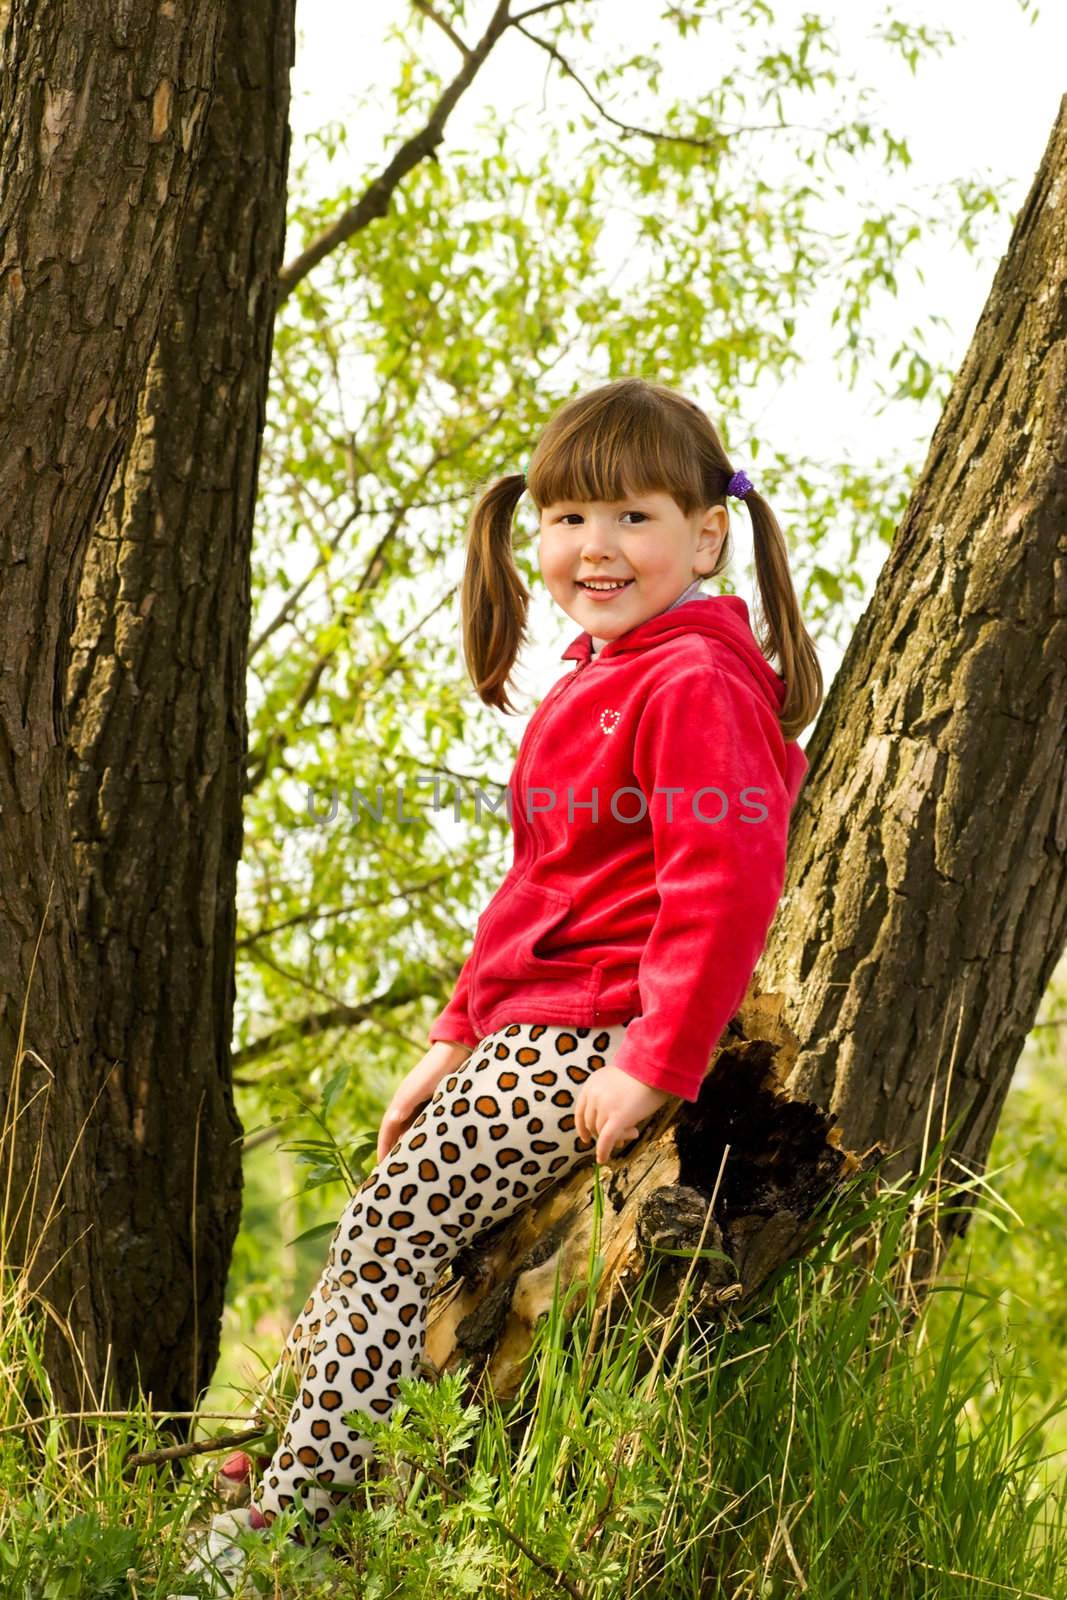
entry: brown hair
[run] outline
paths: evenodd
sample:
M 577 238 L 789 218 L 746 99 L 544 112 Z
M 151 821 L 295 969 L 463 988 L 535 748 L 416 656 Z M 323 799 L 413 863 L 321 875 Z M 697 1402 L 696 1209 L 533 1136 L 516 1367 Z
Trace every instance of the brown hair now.
M 480 493 L 469 519 L 461 600 L 464 659 L 482 703 L 511 712 L 507 683 L 524 638 L 530 595 L 515 564 L 512 544 L 514 511 L 525 489 L 539 508 L 565 500 L 618 502 L 630 494 L 664 491 L 672 496 L 685 516 L 726 501 L 726 486 L 734 471 L 711 421 L 699 406 L 671 388 L 635 377 L 612 381 L 565 402 L 546 423 L 525 474 L 517 473 L 494 480 Z M 790 573 L 785 538 L 768 502 L 753 488 L 745 497 L 753 528 L 756 578 L 765 627 L 757 616 L 757 640 L 764 657 L 778 656 L 787 693 L 778 717 L 786 738 L 793 738 L 815 717 L 823 698 L 822 676 L 814 644 L 803 625 Z M 721 571 L 730 559 L 730 538 L 727 534 L 710 577 Z

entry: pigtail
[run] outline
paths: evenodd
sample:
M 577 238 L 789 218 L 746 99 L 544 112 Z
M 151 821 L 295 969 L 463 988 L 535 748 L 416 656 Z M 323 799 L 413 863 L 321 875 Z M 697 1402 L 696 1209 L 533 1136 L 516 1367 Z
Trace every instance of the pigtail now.
M 524 637 L 530 596 L 515 563 L 512 543 L 514 511 L 527 483 L 522 473 L 498 478 L 479 496 L 470 515 L 466 544 L 466 562 L 461 589 L 461 611 L 464 659 L 474 687 L 483 704 L 508 712 L 515 712 L 505 689 Z
M 766 629 L 757 629 L 758 642 L 765 656 L 777 655 L 788 692 L 778 715 L 786 739 L 793 738 L 815 718 L 823 699 L 823 679 L 814 642 L 804 627 L 790 571 L 786 541 L 770 505 L 755 489 L 748 489 L 743 496 L 752 522 L 756 580 Z

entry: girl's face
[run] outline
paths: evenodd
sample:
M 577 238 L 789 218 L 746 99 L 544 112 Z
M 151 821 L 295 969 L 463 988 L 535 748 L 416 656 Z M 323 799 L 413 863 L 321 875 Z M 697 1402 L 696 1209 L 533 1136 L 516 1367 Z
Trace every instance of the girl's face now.
M 729 528 L 725 506 L 709 507 L 687 518 L 671 495 L 658 491 L 615 502 L 560 501 L 541 510 L 539 557 L 542 574 L 551 595 L 564 611 L 589 633 L 605 640 L 616 638 L 672 604 L 691 581 L 712 571 Z M 593 580 L 623 579 L 623 586 L 597 595 L 581 585 L 586 578 Z

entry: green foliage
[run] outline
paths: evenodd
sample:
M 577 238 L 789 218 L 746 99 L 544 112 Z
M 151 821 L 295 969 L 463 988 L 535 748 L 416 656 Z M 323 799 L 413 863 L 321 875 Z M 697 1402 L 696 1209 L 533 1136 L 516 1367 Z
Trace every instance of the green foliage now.
M 960 1287 L 939 1289 L 910 1330 L 902 1314 L 901 1290 L 911 1226 L 931 1209 L 936 1147 L 921 1178 L 908 1186 L 865 1194 L 861 1185 L 831 1209 L 817 1251 L 782 1274 L 765 1302 L 722 1324 L 701 1319 L 683 1297 L 670 1325 L 649 1314 L 648 1279 L 637 1287 L 629 1314 L 606 1334 L 595 1335 L 595 1291 L 604 1267 L 594 1233 L 585 1288 L 568 1312 L 557 1292 L 537 1329 L 518 1396 L 501 1407 L 487 1388 L 472 1400 L 467 1366 L 438 1380 L 402 1380 L 401 1399 L 387 1419 L 347 1416 L 373 1442 L 383 1474 L 370 1492 L 361 1486 L 331 1526 L 330 1538 L 355 1569 L 351 1593 L 413 1597 L 441 1583 L 478 1594 L 678 1595 L 788 1595 L 799 1571 L 806 1595 L 969 1596 L 973 1584 L 1055 1595 L 1067 1574 L 1061 1478 L 1045 1474 L 1042 1431 L 1063 1401 L 1060 1394 L 1027 1426 L 1020 1421 L 1020 1370 L 1012 1363 L 989 1395 L 988 1289 L 971 1283 L 969 1254 Z M 982 1219 L 1004 1228 L 999 1212 L 1012 1210 L 988 1183 Z M 941 1217 L 969 1192 L 967 1184 L 936 1193 Z
M 120 1600 L 130 1594 L 126 1575 L 137 1559 L 138 1538 L 133 1528 L 106 1523 L 93 1511 L 81 1512 L 60 1525 L 46 1520 L 48 1506 L 39 1494 L 34 1509 L 40 1519 L 34 1531 L 32 1547 L 27 1544 L 20 1549 L 14 1540 L 0 1539 L 0 1580 L 8 1600 L 98 1600 Z
M 500 1403 L 469 1367 L 400 1383 L 400 1400 L 386 1419 L 347 1414 L 374 1445 L 377 1472 L 353 1491 L 324 1534 L 325 1570 L 289 1538 L 300 1516 L 287 1512 L 264 1534 L 243 1536 L 250 1558 L 244 1594 L 310 1600 L 415 1600 L 429 1590 L 536 1600 L 563 1592 L 589 1599 L 744 1595 L 965 1600 L 984 1592 L 1057 1596 L 1067 1591 L 1067 1525 L 1063 1474 L 1067 1265 L 1057 1247 L 1067 1174 L 1067 1112 L 1056 1089 L 1062 1060 L 1057 1028 L 1041 1021 L 1028 1046 L 1023 1079 L 1010 1095 L 985 1174 L 949 1187 L 935 1146 L 914 1182 L 878 1188 L 861 1178 L 827 1210 L 810 1256 L 783 1269 L 750 1304 L 715 1314 L 699 1307 L 687 1278 L 668 1318 L 652 1309 L 661 1271 L 686 1272 L 670 1252 L 653 1263 L 606 1328 L 595 1307 L 606 1264 L 598 1235 L 606 1204 L 601 1169 L 594 1169 L 593 1233 L 582 1280 L 547 1299 L 515 1397 Z M 209 1480 L 218 1459 L 129 1469 L 128 1455 L 167 1443 L 147 1409 L 91 1421 L 99 1446 L 76 1460 L 54 1420 L 28 1420 L 21 1401 L 26 1371 L 40 1372 L 41 1320 L 8 1270 L 0 1281 L 0 1592 L 14 1600 L 118 1596 L 138 1600 L 201 1589 L 182 1574 L 184 1538 L 216 1509 Z M 912 1229 L 974 1199 L 973 1222 L 914 1318 L 907 1315 Z M 346 1145 L 334 1104 L 322 1143 Z M 323 1152 L 308 1151 L 310 1176 Z

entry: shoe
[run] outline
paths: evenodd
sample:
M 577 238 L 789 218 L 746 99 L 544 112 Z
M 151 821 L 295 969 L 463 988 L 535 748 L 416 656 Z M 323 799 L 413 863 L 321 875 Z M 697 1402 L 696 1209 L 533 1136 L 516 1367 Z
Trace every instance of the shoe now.
M 251 1499 L 254 1464 L 252 1458 L 247 1452 L 237 1451 L 230 1455 L 221 1465 L 214 1480 L 217 1496 L 225 1508 L 230 1509 L 248 1505 Z
M 183 1573 L 204 1576 L 212 1581 L 212 1593 L 223 1596 L 233 1595 L 237 1579 L 247 1563 L 248 1554 L 238 1541 L 238 1535 L 266 1527 L 266 1520 L 256 1507 L 244 1507 L 218 1513 L 211 1518 L 206 1530 L 201 1530 L 190 1542 L 191 1555 L 183 1569 Z M 169 1600 L 182 1600 L 181 1596 L 174 1595 Z
M 208 1527 L 193 1536 L 189 1543 L 191 1555 L 182 1572 L 208 1577 L 211 1585 L 210 1592 L 218 1596 L 231 1596 L 235 1591 L 239 1575 L 247 1564 L 248 1552 L 238 1541 L 238 1535 L 250 1531 L 258 1532 L 268 1526 L 266 1519 L 256 1506 L 247 1506 L 219 1513 L 211 1517 Z M 328 1573 L 342 1556 L 320 1543 L 307 1547 L 294 1540 L 294 1547 L 301 1552 L 302 1560 L 313 1574 Z M 172 1594 L 166 1600 L 199 1600 L 195 1596 Z

